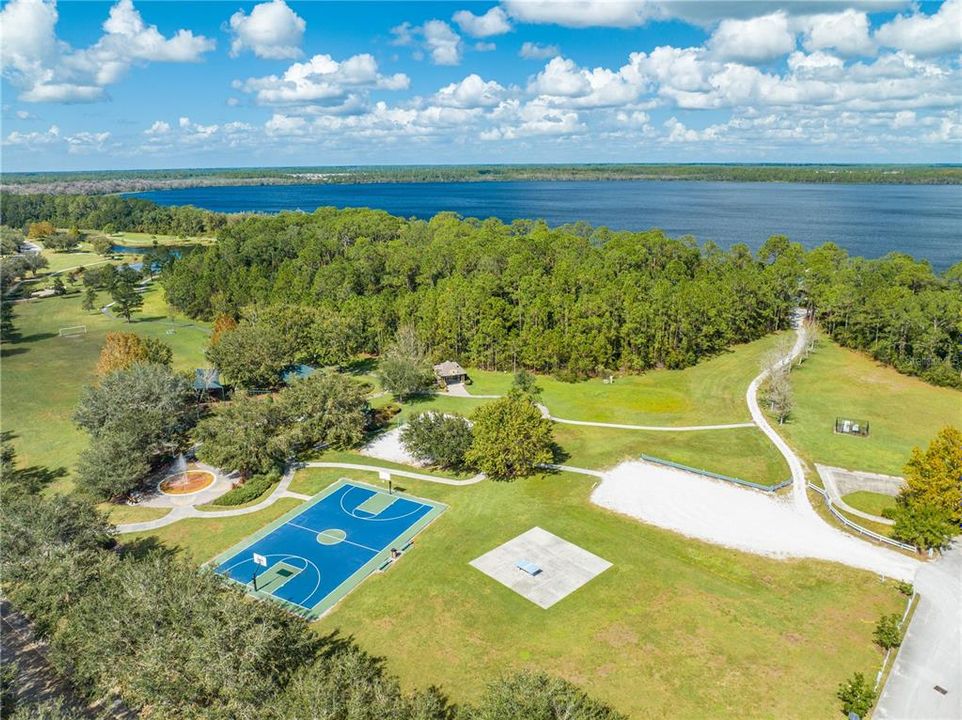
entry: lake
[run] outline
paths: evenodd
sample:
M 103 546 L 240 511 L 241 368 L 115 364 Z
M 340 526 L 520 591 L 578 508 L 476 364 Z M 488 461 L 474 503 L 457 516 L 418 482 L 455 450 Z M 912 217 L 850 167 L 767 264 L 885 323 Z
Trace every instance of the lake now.
M 472 217 L 496 217 L 508 222 L 520 218 L 540 218 L 555 226 L 580 220 L 621 230 L 641 230 L 657 227 L 673 236 L 692 235 L 700 242 L 711 240 L 725 248 L 742 241 L 755 250 L 771 234 L 784 234 L 810 248 L 831 240 L 855 256 L 878 257 L 897 250 L 929 260 L 939 272 L 962 259 L 962 187 L 927 185 L 847 185 L 784 183 L 748 183 L 642 180 L 634 181 L 570 181 L 243 186 L 186 188 L 129 194 L 164 205 L 191 205 L 219 212 L 313 210 L 322 206 L 379 208 L 404 217 L 428 218 L 445 210 Z

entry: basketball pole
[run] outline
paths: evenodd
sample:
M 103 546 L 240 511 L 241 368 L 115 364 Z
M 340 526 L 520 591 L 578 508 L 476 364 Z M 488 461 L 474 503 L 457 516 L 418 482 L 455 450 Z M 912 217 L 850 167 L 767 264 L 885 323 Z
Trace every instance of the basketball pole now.
M 253 580 L 253 588 L 255 592 L 258 590 L 257 585 L 257 579 L 258 573 L 255 571 L 253 575 L 252 582 Z

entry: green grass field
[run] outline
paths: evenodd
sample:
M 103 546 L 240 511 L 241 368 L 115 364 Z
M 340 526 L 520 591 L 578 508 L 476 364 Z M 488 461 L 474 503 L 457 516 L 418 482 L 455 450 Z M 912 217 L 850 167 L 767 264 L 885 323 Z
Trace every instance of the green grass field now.
M 563 675 L 631 716 L 692 718 L 791 717 L 833 717 L 837 711 L 835 686 L 856 669 L 872 677 L 882 659 L 870 637 L 878 616 L 901 610 L 902 599 L 891 584 L 841 566 L 811 561 L 780 562 L 714 547 L 638 523 L 594 507 L 587 500 L 593 480 L 562 473 L 512 482 L 453 487 L 396 478 L 406 492 L 449 504 L 447 512 L 417 539 L 415 549 L 387 573 L 372 576 L 315 626 L 322 634 L 335 630 L 355 637 L 367 650 L 386 657 L 389 667 L 409 689 L 439 683 L 455 701 L 476 698 L 488 679 L 519 668 L 541 669 Z M 472 559 L 537 524 L 612 561 L 613 567 L 549 610 L 542 610 L 467 565 Z M 284 499 L 267 510 L 234 518 L 184 520 L 155 532 L 124 536 L 124 542 L 156 540 L 201 564 L 298 504 Z M 291 489 L 314 494 L 341 477 L 382 485 L 374 472 L 311 469 L 300 470 Z
M 859 491 L 843 496 L 842 500 L 851 507 L 864 512 L 879 516 L 882 516 L 882 512 L 887 509 L 893 509 L 896 505 L 894 497 L 884 494 L 866 491 Z
M 774 485 L 790 477 L 790 471 L 782 456 L 758 428 L 741 428 L 725 430 L 686 432 L 664 432 L 627 430 L 555 424 L 554 435 L 558 444 L 567 454 L 563 464 L 594 469 L 609 469 L 624 460 L 635 459 L 644 454 L 766 485 Z
M 553 416 L 567 419 L 645 425 L 692 425 L 746 422 L 751 420 L 744 397 L 746 388 L 759 371 L 763 357 L 787 337 L 784 332 L 735 348 L 684 370 L 653 370 L 641 375 L 616 377 L 614 383 L 606 384 L 600 378 L 574 383 L 566 383 L 547 376 L 538 376 L 537 382 L 542 388 L 542 400 Z M 468 390 L 474 394 L 504 394 L 511 385 L 512 374 L 471 369 L 469 375 L 473 381 Z
M 881 365 L 866 356 L 825 340 L 806 362 L 792 371 L 796 407 L 790 422 L 778 428 L 807 460 L 840 467 L 900 475 L 913 447 L 925 447 L 941 427 L 947 424 L 962 425 L 962 392 L 934 386 Z M 833 431 L 836 415 L 870 422 L 870 435 L 866 437 L 836 435 Z
M 3 430 L 16 434 L 15 444 L 22 463 L 71 470 L 86 442 L 86 437 L 70 421 L 83 386 L 95 380 L 94 369 L 106 332 L 127 331 L 161 339 L 173 348 L 175 369 L 188 370 L 206 365 L 203 354 L 208 335 L 202 325 L 186 322 L 182 317 L 169 321 L 161 289 L 152 289 L 146 294 L 144 307 L 131 324 L 106 316 L 99 312 L 85 312 L 80 308 L 81 296 L 76 294 L 21 303 L 15 305 L 14 324 L 21 336 L 16 342 L 4 343 L 2 350 L 2 396 L 0 402 Z M 57 335 L 60 327 L 86 324 L 88 334 L 75 338 L 64 338 Z M 72 487 L 68 478 L 57 484 L 62 490 Z M 102 293 L 100 300 L 107 303 L 108 297 Z
M 389 572 L 372 576 L 316 626 L 323 633 L 338 629 L 386 659 L 408 688 L 438 683 L 456 700 L 476 698 L 487 679 L 520 668 L 542 669 L 565 676 L 631 716 L 687 718 L 796 717 L 833 717 L 838 711 L 834 694 L 837 684 L 856 669 L 873 676 L 882 658 L 870 640 L 874 623 L 881 614 L 900 611 L 902 600 L 891 584 L 837 565 L 806 561 L 780 562 L 721 549 L 647 526 L 594 507 L 587 500 L 593 480 L 559 473 L 510 483 L 489 483 L 457 488 L 404 480 L 408 493 L 448 503 L 450 509 L 418 539 L 414 550 Z M 547 611 L 541 609 L 467 565 L 470 560 L 533 526 L 541 526 L 606 558 L 613 567 Z M 375 473 L 309 469 L 301 472 L 294 484 L 299 492 L 318 491 L 339 476 L 379 484 Z M 228 541 L 206 546 L 211 555 Z

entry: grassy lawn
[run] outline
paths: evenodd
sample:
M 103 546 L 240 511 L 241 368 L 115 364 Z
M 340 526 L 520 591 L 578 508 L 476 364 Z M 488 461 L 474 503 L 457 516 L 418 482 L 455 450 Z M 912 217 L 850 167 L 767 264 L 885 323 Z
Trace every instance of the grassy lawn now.
M 121 543 L 128 544 L 143 540 L 155 540 L 167 547 L 175 549 L 185 557 L 199 564 L 211 559 L 228 548 L 300 504 L 302 501 L 291 498 L 282 498 L 266 509 L 253 513 L 225 518 L 188 518 L 153 531 L 127 534 L 120 536 Z
M 108 262 L 107 259 L 93 252 L 56 252 L 49 250 L 44 250 L 42 254 L 47 258 L 50 265 L 41 272 L 46 273 L 52 273 L 79 266 L 88 266 Z
M 895 507 L 895 498 L 888 495 L 866 491 L 859 491 L 843 496 L 842 500 L 851 507 L 864 512 L 879 516 L 882 515 L 883 510 Z
M 112 331 L 128 331 L 161 339 L 173 348 L 175 369 L 188 370 L 206 365 L 203 355 L 208 336 L 203 327 L 180 319 L 169 320 L 160 288 L 153 288 L 146 295 L 143 311 L 129 324 L 96 312 L 85 312 L 80 308 L 81 298 L 79 294 L 20 303 L 15 306 L 14 323 L 21 338 L 15 342 L 5 343 L 2 349 L 2 395 L 0 403 L 3 430 L 12 431 L 17 437 L 14 442 L 23 464 L 72 469 L 80 452 L 86 444 L 86 436 L 74 427 L 70 419 L 83 386 L 94 381 L 94 368 L 106 333 Z M 75 338 L 63 338 L 58 335 L 59 328 L 82 324 L 87 325 L 87 335 Z M 68 477 L 57 484 L 62 490 L 72 487 Z M 107 302 L 107 295 L 102 293 L 100 300 Z
M 111 523 L 116 525 L 137 522 L 143 522 L 158 519 L 169 514 L 171 508 L 158 508 L 134 505 L 130 505 L 105 502 L 98 505 L 99 509 L 108 514 Z
M 942 425 L 962 425 L 962 392 L 933 386 L 880 365 L 868 357 L 825 340 L 814 354 L 792 373 L 796 407 L 791 421 L 778 429 L 807 460 L 840 467 L 900 475 L 913 447 L 925 447 Z M 871 434 L 867 437 L 836 435 L 833 431 L 836 416 L 869 421 Z
M 873 677 L 882 656 L 872 645 L 871 633 L 878 616 L 901 610 L 902 600 L 891 584 L 841 566 L 811 561 L 776 561 L 718 548 L 634 522 L 590 505 L 587 499 L 593 480 L 560 473 L 511 483 L 487 482 L 459 489 L 410 480 L 408 492 L 447 503 L 450 509 L 419 538 L 415 549 L 389 572 L 372 576 L 315 627 L 322 633 L 338 630 L 354 637 L 368 650 L 386 657 L 390 668 L 408 688 L 438 683 L 456 700 L 476 699 L 486 680 L 519 668 L 542 669 L 565 676 L 635 717 L 832 717 L 838 712 L 835 689 L 855 669 Z M 533 526 L 543 527 L 608 559 L 614 566 L 547 611 L 539 608 L 469 566 L 467 562 Z M 166 529 L 164 540 L 192 548 L 201 542 L 205 558 L 238 539 L 194 526 L 187 530 Z M 297 481 L 298 491 L 317 490 L 340 475 L 376 483 L 373 473 L 310 471 Z
M 172 246 L 191 244 L 210 244 L 215 239 L 208 237 L 195 236 L 182 237 L 171 235 L 143 233 L 123 231 L 110 234 L 108 238 L 118 244 L 133 246 L 141 246 L 150 247 L 156 241 L 159 245 Z M 87 231 L 92 234 L 102 234 L 98 231 Z
M 552 415 L 568 419 L 643 425 L 689 425 L 746 422 L 751 420 L 744 398 L 746 388 L 759 371 L 762 358 L 788 336 L 780 333 L 735 348 L 684 370 L 655 370 L 639 375 L 616 377 L 614 384 L 606 385 L 601 378 L 575 383 L 565 383 L 546 376 L 538 376 L 538 383 L 543 389 L 542 398 Z M 511 386 L 512 374 L 469 370 L 473 383 L 468 390 L 475 394 L 503 394 Z
M 686 432 L 666 432 L 626 430 L 554 424 L 554 438 L 567 455 L 564 464 L 595 469 L 608 469 L 627 459 L 637 459 L 641 453 L 767 485 L 774 485 L 790 477 L 790 470 L 781 455 L 758 428 L 741 428 L 725 430 Z

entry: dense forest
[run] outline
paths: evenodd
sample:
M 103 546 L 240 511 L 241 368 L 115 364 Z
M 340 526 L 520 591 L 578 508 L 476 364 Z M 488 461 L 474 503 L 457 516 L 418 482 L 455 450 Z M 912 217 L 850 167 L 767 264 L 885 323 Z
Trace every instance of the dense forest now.
M 962 184 L 962 165 L 790 165 L 772 164 L 752 165 L 730 164 L 589 164 L 567 165 L 520 164 L 513 165 L 346 166 L 130 170 L 83 172 L 7 173 L 2 175 L 4 190 L 18 193 L 108 193 L 212 185 L 315 183 L 467 182 L 525 180 L 630 180 L 645 179 L 710 181 L 905 184 Z
M 803 303 L 836 341 L 934 383 L 962 388 L 962 262 L 937 276 L 927 264 L 900 253 L 873 260 L 850 256 L 831 242 L 809 252 L 784 237 L 773 237 L 754 254 L 743 244 L 724 251 L 709 243 L 699 247 L 692 238 L 670 239 L 660 231 L 620 232 L 578 224 L 553 229 L 540 222 L 463 219 L 445 212 L 428 221 L 400 219 L 378 210 L 322 208 L 313 213 L 284 213 L 273 216 L 227 216 L 186 207 L 165 208 L 146 201 L 109 197 L 4 194 L 0 199 L 5 224 L 19 227 L 46 219 L 57 225 L 179 234 L 217 233 L 220 242 L 177 259 L 161 276 L 171 304 L 194 318 L 239 317 L 259 305 L 310 306 L 323 337 L 336 328 L 340 353 L 380 352 L 401 325 L 412 325 L 433 356 L 488 368 L 537 370 L 572 378 L 614 370 L 639 371 L 655 367 L 684 367 L 727 347 L 787 327 L 793 306 Z M 299 358 L 303 362 L 328 360 L 320 348 Z
M 47 221 L 61 228 L 79 227 L 88 230 L 107 230 L 128 231 L 185 236 L 211 235 L 227 223 L 227 216 L 187 206 L 177 207 L 166 207 L 142 200 L 112 196 L 66 195 L 39 194 L 17 195 L 2 193 L 0 197 L 0 215 L 4 225 L 21 229 L 32 223 Z
M 795 292 L 795 279 L 778 256 L 769 263 L 755 262 L 746 247 L 700 249 L 690 240 L 671 240 L 658 230 L 641 233 L 613 232 L 581 226 L 552 229 L 542 223 L 463 220 L 446 212 L 427 222 L 402 220 L 381 211 L 321 209 L 314 213 L 251 218 L 224 228 L 208 252 L 192 253 L 173 264 L 161 277 L 170 303 L 191 316 L 209 318 L 255 304 L 311 305 L 323 311 L 323 323 L 341 328 L 352 352 L 379 353 L 398 327 L 411 325 L 436 358 L 448 357 L 490 369 L 524 368 L 574 377 L 621 369 L 635 371 L 658 366 L 685 367 L 736 342 L 748 341 L 788 325 Z

